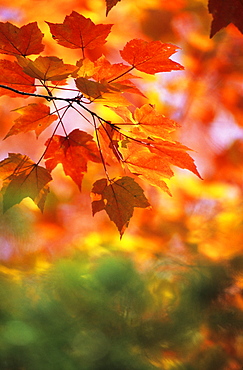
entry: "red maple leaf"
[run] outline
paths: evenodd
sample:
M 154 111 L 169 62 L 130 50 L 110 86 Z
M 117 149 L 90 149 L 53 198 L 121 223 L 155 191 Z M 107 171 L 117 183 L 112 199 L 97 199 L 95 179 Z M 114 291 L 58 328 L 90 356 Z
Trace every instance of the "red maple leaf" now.
M 88 160 L 96 162 L 101 162 L 100 156 L 95 142 L 93 140 L 92 136 L 85 132 L 78 129 L 75 129 L 66 137 L 58 135 L 54 136 L 46 142 L 47 150 L 44 157 L 46 160 L 46 167 L 50 172 L 56 167 L 58 163 L 62 164 L 65 174 L 70 176 L 73 180 L 78 186 L 80 190 L 84 174 L 87 170 L 87 164 Z
M 59 44 L 65 47 L 73 49 L 80 48 L 83 50 L 86 48 L 89 49 L 93 49 L 104 44 L 106 42 L 106 38 L 110 32 L 112 25 L 110 24 L 105 25 L 101 24 L 96 25 L 88 18 L 86 18 L 82 15 L 74 11 L 69 15 L 71 16 L 66 16 L 64 22 L 61 24 L 57 24 L 46 22 L 49 26 L 53 37 Z
M 112 64 L 103 56 L 102 56 L 94 62 L 95 73 L 92 76 L 95 80 L 100 81 L 106 80 L 108 82 L 119 81 L 123 81 L 124 79 L 137 78 L 139 78 L 138 77 L 130 73 L 129 74 L 131 67 L 122 63 L 118 63 Z
M 8 60 L 0 60 L 0 71 L 1 69 L 0 78 L 0 84 L 16 89 L 20 91 L 31 93 L 35 92 L 36 89 L 34 83 L 35 82 L 34 78 L 29 76 L 25 74 L 20 66 L 16 62 L 12 62 Z M 13 97 L 18 97 L 19 95 L 13 91 L 4 88 L 0 88 L 0 95 L 7 95 Z M 23 96 L 26 97 L 28 96 Z
M 50 115 L 50 108 L 44 104 L 40 103 L 33 103 L 23 107 L 15 109 L 15 111 L 22 115 L 14 121 L 15 123 L 11 128 L 7 134 L 4 139 L 12 135 L 15 135 L 21 133 L 27 132 L 33 130 L 35 130 L 37 138 L 46 128 L 58 118 L 58 116 L 54 114 Z
M 161 41 L 153 41 L 149 42 L 139 39 L 135 39 L 128 42 L 124 48 L 120 53 L 123 59 L 130 64 L 135 68 L 141 71 L 149 74 L 153 74 L 161 72 L 168 72 L 174 70 L 180 70 L 185 69 L 179 64 L 168 58 L 179 49 L 176 45 L 162 43 Z
M 20 55 L 25 56 L 33 54 L 38 54 L 44 50 L 44 46 L 41 42 L 44 35 L 41 32 L 37 25 L 37 22 L 30 23 L 19 28 L 16 26 L 8 22 L 4 23 L 0 21 L 0 53 L 4 54 L 15 55 Z
M 98 60 L 94 62 L 94 69 L 95 73 L 92 76 L 95 80 L 104 83 L 108 83 L 110 87 L 122 92 L 126 92 L 138 94 L 144 97 L 146 96 L 130 81 L 130 79 L 139 78 L 139 77 L 129 73 L 131 69 L 130 67 L 122 63 L 111 64 L 103 55 Z

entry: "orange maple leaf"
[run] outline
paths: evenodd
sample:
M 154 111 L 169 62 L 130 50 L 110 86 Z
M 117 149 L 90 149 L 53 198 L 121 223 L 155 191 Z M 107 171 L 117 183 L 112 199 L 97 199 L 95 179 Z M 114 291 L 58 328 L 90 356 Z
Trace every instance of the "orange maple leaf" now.
M 90 78 L 94 75 L 97 69 L 99 69 L 99 67 L 95 67 L 94 62 L 87 58 L 83 58 L 85 59 L 81 59 L 76 62 L 77 67 L 79 68 L 77 72 L 77 76 L 74 77 L 79 77 Z
M 155 109 L 155 107 L 149 104 L 145 104 L 140 108 L 136 108 L 134 112 L 133 117 L 129 109 L 126 107 L 111 108 L 115 113 L 123 119 L 124 123 L 120 126 L 118 122 L 117 127 L 127 127 L 127 130 L 131 133 L 133 137 L 137 139 L 149 138 L 160 138 L 164 140 L 171 140 L 171 133 L 181 126 L 174 121 L 157 112 Z
M 181 126 L 174 121 L 157 112 L 155 109 L 155 107 L 149 104 L 145 104 L 140 108 L 136 108 L 134 114 L 135 126 L 135 131 L 139 136 L 139 131 L 148 137 L 157 137 L 168 140 L 173 132 Z M 137 127 L 140 130 L 136 130 Z
M 36 164 L 26 156 L 10 153 L 9 157 L 0 162 L 0 177 L 3 181 L 3 186 L 1 191 L 3 195 L 3 211 L 5 212 L 14 205 L 20 203 L 24 198 L 29 197 L 37 204 L 39 208 L 43 211 L 45 200 L 49 190 L 48 183 L 53 179 L 48 171 L 48 170 Z
M 128 127 L 130 125 L 134 125 L 134 122 L 131 111 L 126 107 L 111 107 L 113 108 L 109 108 L 113 111 L 120 117 L 121 117 L 124 122 L 127 123 Z
M 44 50 L 44 46 L 41 42 L 44 35 L 41 32 L 37 25 L 37 22 L 30 23 L 19 28 L 16 26 L 8 22 L 4 23 L 0 21 L 0 53 L 4 54 L 15 55 L 20 55 L 25 56 L 33 54 L 38 54 Z
M 135 39 L 128 42 L 124 48 L 120 53 L 123 59 L 135 68 L 141 71 L 149 74 L 153 74 L 161 72 L 168 72 L 174 70 L 180 70 L 185 69 L 178 63 L 177 63 L 168 58 L 176 52 L 179 48 L 175 45 L 163 43 L 160 41 L 153 41 L 149 42 L 139 39 Z
M 135 180 L 129 176 L 125 176 L 108 181 L 107 179 L 100 179 L 94 183 L 91 194 L 93 215 L 102 210 L 105 210 L 108 215 L 110 220 L 114 222 L 118 229 L 121 237 L 128 225 L 134 211 L 134 207 L 145 208 L 149 207 L 150 205 L 144 194 L 143 190 Z
M 99 102 L 107 106 L 127 106 L 132 105 L 125 97 L 121 95 L 120 90 L 111 85 L 106 82 L 102 83 L 87 79 L 83 77 L 78 77 L 75 81 L 77 88 L 81 91 L 83 95 L 91 101 Z
M 18 57 L 18 64 L 22 67 L 24 72 L 28 75 L 34 78 L 44 81 L 61 81 L 67 78 L 67 77 L 78 69 L 78 67 L 73 65 L 63 63 L 62 59 L 54 56 L 48 56 L 44 57 L 40 56 L 33 61 L 27 58 L 22 57 Z
M 122 156 L 120 152 L 119 151 L 119 141 L 121 141 L 124 137 L 124 136 L 120 134 L 117 130 L 115 130 L 113 125 L 107 123 L 103 123 L 105 124 L 100 125 L 97 131 L 98 133 L 100 146 L 102 150 L 102 155 L 106 163 L 110 164 L 110 165 L 117 161 L 119 162 L 122 160 Z
M 124 162 L 129 170 L 134 174 L 148 181 L 152 185 L 156 186 L 160 188 L 164 191 L 171 195 L 168 187 L 164 180 L 173 177 L 173 172 L 170 167 L 168 161 L 167 161 L 159 155 L 154 153 L 151 153 L 148 148 L 141 144 L 134 142 L 131 143 L 126 145 L 127 146 L 120 149 L 124 157 Z
M 189 170 L 201 178 L 200 174 L 198 172 L 193 160 L 186 151 L 190 149 L 177 142 L 172 142 L 158 139 L 156 140 L 144 140 L 140 143 L 131 141 L 125 145 L 120 146 L 120 150 L 124 157 L 124 161 L 131 172 L 144 178 L 152 184 L 161 188 L 169 194 L 171 193 L 163 179 L 170 179 L 174 174 L 171 168 L 172 165 Z
M 65 47 L 73 49 L 80 48 L 83 50 L 86 48 L 89 49 L 93 49 L 104 44 L 106 42 L 106 38 L 110 32 L 112 25 L 110 24 L 105 25 L 101 24 L 96 25 L 88 18 L 86 18 L 82 15 L 74 11 L 68 16 L 66 16 L 64 22 L 61 24 L 57 24 L 46 22 L 50 28 L 50 32 L 52 33 L 52 37 L 61 45 Z
M 95 142 L 93 140 L 92 136 L 85 132 L 78 129 L 75 129 L 66 137 L 58 135 L 55 135 L 50 139 L 46 142 L 47 149 L 44 157 L 46 160 L 46 167 L 50 172 L 56 167 L 58 163 L 62 164 L 65 174 L 70 176 L 73 180 L 78 186 L 80 190 L 84 174 L 87 170 L 87 164 L 88 160 L 99 163 L 101 162 L 100 156 Z
M 192 172 L 200 178 L 201 178 L 199 173 L 193 160 L 187 152 L 192 150 L 178 142 L 174 142 L 162 140 L 158 140 L 152 141 L 148 147 L 151 152 L 157 154 L 166 161 L 172 165 L 176 166 L 183 169 L 186 169 Z
M 95 80 L 100 81 L 106 80 L 107 82 L 120 81 L 127 79 L 134 78 L 138 78 L 138 76 L 136 76 L 130 73 L 131 67 L 122 63 L 118 63 L 112 64 L 103 56 L 102 56 L 94 62 L 94 67 L 96 68 L 95 72 L 92 76 Z
M 126 92 L 138 94 L 144 97 L 146 96 L 130 81 L 130 79 L 139 78 L 139 77 L 129 73 L 132 68 L 122 63 L 111 64 L 103 55 L 98 60 L 94 62 L 94 73 L 91 77 L 102 83 L 106 83 L 112 88 L 118 91 L 122 92 Z
M 40 103 L 34 103 L 23 107 L 15 109 L 15 111 L 22 115 L 14 121 L 15 123 L 11 128 L 7 134 L 4 139 L 12 135 L 15 135 L 21 133 L 27 132 L 35 129 L 37 139 L 42 132 L 58 118 L 58 116 L 54 114 L 50 114 L 50 108 L 44 104 Z
M 23 92 L 34 93 L 36 89 L 34 83 L 34 78 L 29 76 L 25 74 L 20 66 L 16 62 L 12 62 L 8 60 L 0 60 L 0 71 L 1 69 L 0 78 L 0 84 L 16 89 Z M 19 97 L 18 93 L 12 91 L 4 88 L 0 88 L 0 95 L 7 95 L 13 97 Z M 23 96 L 26 98 L 27 96 Z

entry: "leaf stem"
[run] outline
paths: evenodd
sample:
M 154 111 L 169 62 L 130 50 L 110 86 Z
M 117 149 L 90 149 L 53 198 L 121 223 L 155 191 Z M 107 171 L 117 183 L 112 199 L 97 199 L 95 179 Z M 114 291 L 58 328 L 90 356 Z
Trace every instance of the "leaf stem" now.
M 110 83 L 116 80 L 125 75 L 131 71 L 136 67 L 133 66 L 131 67 L 125 72 L 124 72 L 118 76 L 114 78 L 107 82 Z

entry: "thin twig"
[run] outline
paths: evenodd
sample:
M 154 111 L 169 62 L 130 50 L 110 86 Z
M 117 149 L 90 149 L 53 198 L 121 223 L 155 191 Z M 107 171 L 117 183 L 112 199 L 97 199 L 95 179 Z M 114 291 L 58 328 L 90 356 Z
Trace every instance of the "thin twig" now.
M 37 97 L 46 99 L 47 101 L 58 100 L 69 102 L 76 102 L 76 100 L 80 100 L 76 98 L 78 97 L 70 98 L 63 98 L 54 96 L 39 94 L 24 92 L 8 86 L 0 84 L 0 88 L 3 88 L 14 92 L 21 95 Z

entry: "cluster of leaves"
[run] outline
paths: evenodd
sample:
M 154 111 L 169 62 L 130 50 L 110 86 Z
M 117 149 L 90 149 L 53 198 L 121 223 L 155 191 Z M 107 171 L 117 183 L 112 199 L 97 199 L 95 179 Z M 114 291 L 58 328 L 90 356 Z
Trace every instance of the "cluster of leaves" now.
M 48 127 L 55 122 L 52 135 L 46 142 L 46 148 L 36 164 L 25 155 L 10 153 L 9 157 L 0 162 L 0 173 L 3 180 L 3 210 L 5 211 L 28 196 L 43 210 L 50 183 L 52 170 L 61 162 L 65 173 L 70 176 L 81 190 L 82 180 L 89 161 L 103 164 L 106 177 L 95 182 L 91 192 L 93 214 L 104 209 L 110 218 L 116 225 L 122 236 L 133 214 L 134 207 L 146 208 L 150 206 L 139 184 L 134 180 L 134 176 L 139 176 L 170 194 L 165 181 L 173 176 L 171 165 L 190 170 L 200 177 L 193 160 L 187 153 L 189 149 L 180 143 L 173 140 L 172 134 L 178 125 L 155 110 L 154 106 L 147 104 L 135 109 L 123 93 L 131 93 L 145 96 L 131 80 L 138 77 L 130 72 L 136 70 L 153 75 L 157 73 L 184 69 L 181 65 L 171 60 L 170 56 L 177 50 L 176 46 L 158 41 L 149 42 L 138 39 L 130 40 L 120 52 L 121 58 L 129 64 L 120 63 L 112 64 L 103 56 L 93 61 L 86 56 L 87 51 L 103 46 L 113 25 L 95 24 L 89 19 L 74 11 L 61 24 L 47 23 L 53 38 L 61 45 L 67 48 L 80 50 L 81 58 L 75 65 L 65 64 L 62 59 L 55 56 L 39 56 L 33 60 L 28 56 L 41 53 L 44 49 L 42 42 L 43 35 L 35 22 L 19 28 L 10 23 L 0 23 L 0 53 L 12 57 L 0 61 L 0 94 L 14 97 L 21 96 L 38 98 L 40 102 L 29 104 L 15 110 L 20 114 L 4 139 L 17 134 L 34 130 L 37 137 Z M 94 136 L 78 128 L 70 132 L 66 130 L 64 118 L 69 110 L 77 112 L 81 119 L 89 122 L 94 132 Z M 90 103 L 100 103 L 112 110 L 118 117 L 116 123 L 105 119 L 90 109 Z M 130 175 L 109 178 L 108 166 L 117 163 Z M 64 86 L 71 81 L 75 82 L 75 88 Z M 58 128 L 62 128 L 64 135 L 55 134 Z M 40 165 L 41 160 L 45 160 L 45 168 Z M 52 112 L 49 105 L 45 104 L 44 100 L 52 105 Z M 58 102 L 64 103 L 60 108 Z
M 213 263 L 209 260 L 197 261 L 189 265 L 185 261 L 166 258 L 152 271 L 139 273 L 131 261 L 121 256 L 110 256 L 97 260 L 90 265 L 83 255 L 75 254 L 74 258 L 60 260 L 46 270 L 45 273 L 19 277 L 17 281 L 12 280 L 2 269 L 0 279 L 0 290 L 2 298 L 0 305 L 1 335 L 0 343 L 1 351 L 0 356 L 2 369 L 62 369 L 101 370 L 105 369 L 140 370 L 152 370 L 157 368 L 175 370 L 240 369 L 240 350 L 233 346 L 243 328 L 243 313 L 231 303 L 229 290 L 234 285 L 234 277 L 242 272 L 242 256 L 235 257 L 227 263 Z

